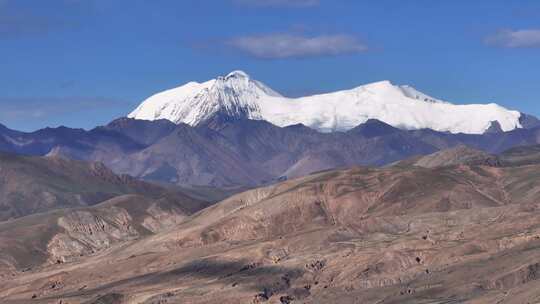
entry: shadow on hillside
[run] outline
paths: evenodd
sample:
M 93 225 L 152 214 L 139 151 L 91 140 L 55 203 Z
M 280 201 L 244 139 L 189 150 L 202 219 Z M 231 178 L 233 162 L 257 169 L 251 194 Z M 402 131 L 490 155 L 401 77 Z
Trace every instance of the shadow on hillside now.
M 157 285 L 180 286 L 202 287 L 214 284 L 224 285 L 230 287 L 232 292 L 236 289 L 248 290 L 266 296 L 286 291 L 294 280 L 302 276 L 304 272 L 302 269 L 285 267 L 277 265 L 263 265 L 240 261 L 223 261 L 211 259 L 193 261 L 173 270 L 161 272 L 154 272 L 112 282 L 93 288 L 54 296 L 49 298 L 59 298 L 66 299 L 83 296 L 92 296 L 97 298 L 86 303 L 100 303 L 100 296 L 106 294 L 120 294 L 127 290 L 137 290 L 145 286 Z M 175 297 L 174 293 L 168 293 L 157 297 Z

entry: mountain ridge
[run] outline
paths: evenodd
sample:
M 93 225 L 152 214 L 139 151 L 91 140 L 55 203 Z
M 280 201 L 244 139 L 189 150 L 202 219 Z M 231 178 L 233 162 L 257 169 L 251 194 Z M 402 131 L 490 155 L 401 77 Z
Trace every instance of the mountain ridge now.
M 87 162 L 51 156 L 46 157 L 36 156 L 23 156 L 4 152 L 0 152 L 0 221 L 7 220 L 35 213 L 62 208 L 89 206 L 122 194 L 137 193 L 144 193 L 149 197 L 162 195 L 165 189 L 155 185 L 141 181 L 130 176 L 116 174 L 102 163 L 98 162 Z
M 540 144 L 540 128 L 526 129 L 516 129 L 512 131 L 481 134 L 454 134 L 427 129 L 415 130 L 403 130 L 377 120 L 372 119 L 346 132 L 321 133 L 302 124 L 280 127 L 263 120 L 231 119 L 217 118 L 195 127 L 184 124 L 177 125 L 167 120 L 149 121 L 126 118 L 120 118 L 106 125 L 87 131 L 77 129 L 55 128 L 29 133 L 0 129 L 0 150 L 22 154 L 60 156 L 73 159 L 103 162 L 116 173 L 129 175 L 147 180 L 182 185 L 222 187 L 252 187 L 302 175 L 316 171 L 356 165 L 383 166 L 416 155 L 424 155 L 463 144 L 490 153 L 499 153 L 516 146 Z
M 241 71 L 234 71 L 226 75 L 202 83 L 190 82 L 182 86 L 154 94 L 142 102 L 128 117 L 145 120 L 166 119 L 176 123 L 185 123 L 194 126 L 204 123 L 217 115 L 230 117 L 232 119 L 244 119 L 265 120 L 281 127 L 300 123 L 323 132 L 346 131 L 370 119 L 377 119 L 398 128 L 412 130 L 427 128 L 442 132 L 476 134 L 481 134 L 490 129 L 492 122 L 496 121 L 504 132 L 519 128 L 536 126 L 538 122 L 531 116 L 507 109 L 494 103 L 484 104 L 455 104 L 434 98 L 408 85 L 397 86 L 386 80 L 362 85 L 351 89 L 296 98 L 289 98 L 281 95 L 261 82 L 253 79 L 246 73 Z

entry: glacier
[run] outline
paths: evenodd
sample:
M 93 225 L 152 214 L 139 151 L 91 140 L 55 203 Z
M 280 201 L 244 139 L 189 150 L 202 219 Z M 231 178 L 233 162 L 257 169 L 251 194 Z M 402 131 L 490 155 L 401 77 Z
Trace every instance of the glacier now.
M 297 98 L 285 97 L 242 71 L 234 71 L 226 75 L 201 83 L 193 82 L 152 95 L 141 103 L 128 117 L 136 119 L 149 120 L 166 119 L 178 124 L 183 123 L 195 126 L 207 121 L 216 115 L 226 115 L 232 118 L 244 118 L 258 120 L 264 120 L 281 127 L 297 124 L 302 124 L 322 132 L 347 131 L 371 119 L 377 119 L 400 129 L 430 129 L 442 132 L 474 134 L 482 134 L 495 122 L 499 123 L 501 130 L 508 131 L 522 127 L 520 123 L 521 112 L 507 109 L 494 103 L 484 104 L 455 104 L 434 98 L 417 90 L 410 86 L 397 86 L 386 80 L 359 86 L 352 89 Z

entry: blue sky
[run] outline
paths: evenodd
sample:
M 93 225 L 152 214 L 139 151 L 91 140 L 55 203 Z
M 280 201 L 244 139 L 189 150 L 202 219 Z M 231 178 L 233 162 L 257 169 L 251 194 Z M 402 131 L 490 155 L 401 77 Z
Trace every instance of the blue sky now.
M 299 95 L 344 89 L 386 78 L 397 84 L 409 84 L 433 96 L 458 103 L 483 103 L 492 102 L 540 116 L 540 1 L 478 0 L 474 1 L 390 0 L 366 1 L 340 0 L 125 0 L 0 0 L 0 122 L 14 129 L 33 130 L 48 126 L 66 125 L 72 127 L 90 128 L 127 114 L 142 100 L 153 93 L 193 80 L 204 81 L 239 68 L 286 95 Z

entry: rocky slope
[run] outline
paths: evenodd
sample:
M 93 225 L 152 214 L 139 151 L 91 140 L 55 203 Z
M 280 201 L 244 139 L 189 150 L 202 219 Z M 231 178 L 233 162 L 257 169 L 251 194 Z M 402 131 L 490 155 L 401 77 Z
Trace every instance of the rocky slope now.
M 84 258 L 24 272 L 11 272 L 0 283 L 0 300 L 4 303 L 60 303 L 263 303 L 535 303 L 540 297 L 540 226 L 540 188 L 537 181 L 540 177 L 540 163 L 529 161 L 526 165 L 512 164 L 501 166 L 488 163 L 467 163 L 467 157 L 456 156 L 458 149 L 447 154 L 458 160 L 454 165 L 394 166 L 379 169 L 360 167 L 343 170 L 323 172 L 238 194 L 183 219 L 178 225 L 141 239 L 128 241 Z
M 121 195 L 91 207 L 86 207 L 63 209 L 32 215 L 7 222 L 0 222 L 0 273 L 12 273 L 16 271 L 25 271 L 48 264 L 60 264 L 75 261 L 107 249 L 113 245 L 151 235 L 173 226 L 188 216 L 210 204 L 178 193 L 170 193 L 158 199 L 140 195 Z
M 515 147 L 501 153 L 499 157 L 501 162 L 506 165 L 524 165 L 535 164 L 540 162 L 540 145 L 535 145 L 533 146 L 521 146 Z
M 451 166 L 461 164 L 472 165 L 501 166 L 502 166 L 501 158 L 498 156 L 464 146 L 461 145 L 456 147 L 439 151 L 429 155 L 416 157 L 398 162 L 392 165 L 401 166 L 415 166 L 427 168 L 432 168 L 444 166 Z
M 158 196 L 165 192 L 163 188 L 139 181 L 127 175 L 117 175 L 101 163 L 90 163 L 56 157 L 45 157 L 23 156 L 12 154 L 0 153 L 0 221 L 40 212 L 61 208 L 87 206 L 95 204 L 116 196 L 129 193 L 143 193 L 149 197 Z

